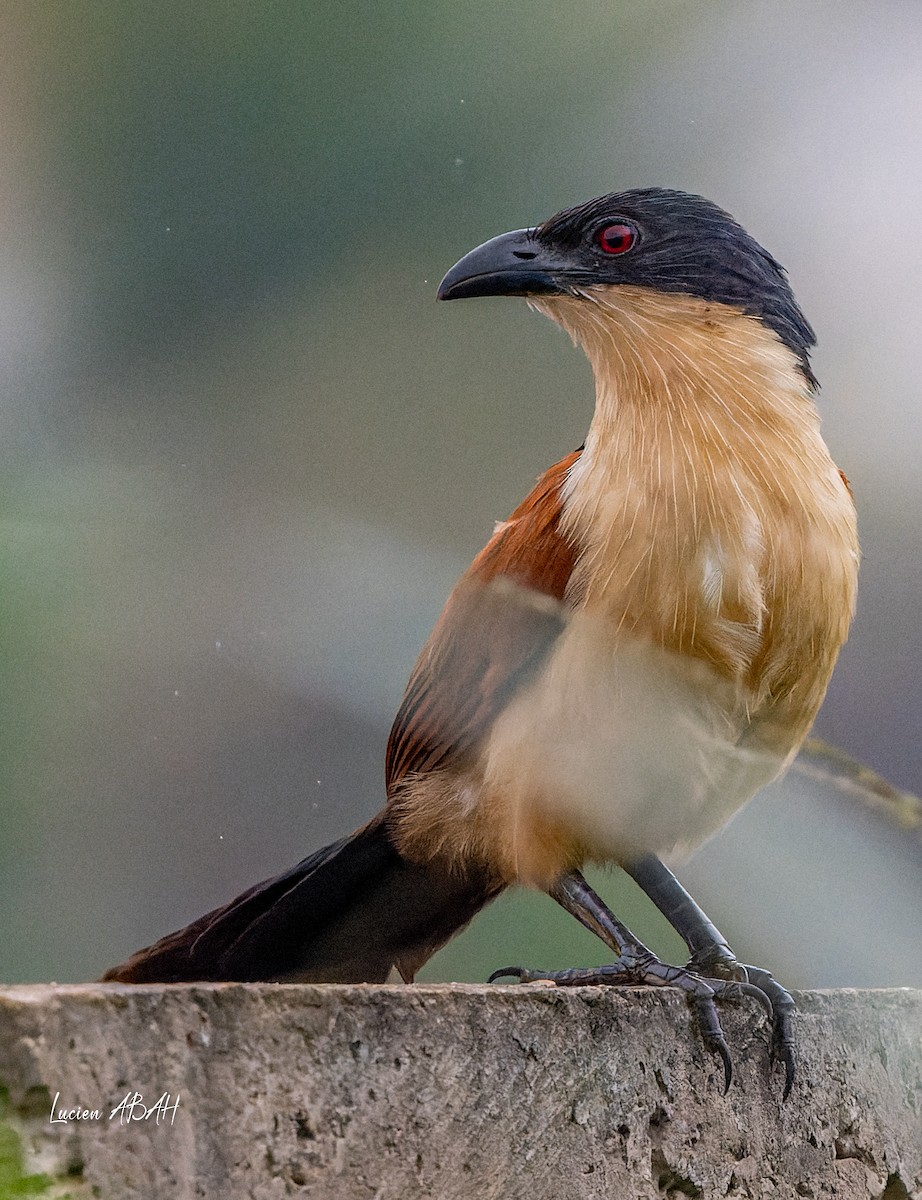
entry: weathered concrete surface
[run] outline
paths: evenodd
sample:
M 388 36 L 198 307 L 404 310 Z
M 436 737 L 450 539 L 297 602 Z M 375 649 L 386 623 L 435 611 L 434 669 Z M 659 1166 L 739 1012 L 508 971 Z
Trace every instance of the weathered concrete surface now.
M 922 992 L 905 991 L 805 993 L 799 1005 L 800 1071 L 790 1101 L 782 1107 L 780 1075 L 768 1073 L 765 1020 L 749 1006 L 723 1006 L 725 1028 L 735 1057 L 736 1077 L 727 1097 L 721 1095 L 716 1064 L 704 1050 L 678 992 L 464 986 L 370 987 L 251 985 L 144 987 L 91 985 L 0 988 L 0 1084 L 9 1091 L 4 1136 L 19 1136 L 27 1170 L 56 1181 L 47 1194 L 120 1200 L 210 1197 L 226 1200 L 296 1196 L 332 1200 L 401 1200 L 406 1197 L 646 1200 L 656 1197 L 881 1197 L 888 1200 L 922 1197 Z M 149 1106 L 165 1092 L 180 1102 L 173 1121 L 107 1119 L 119 1099 L 137 1090 Z M 48 1111 L 57 1092 L 59 1108 L 99 1109 L 100 1120 L 51 1124 Z

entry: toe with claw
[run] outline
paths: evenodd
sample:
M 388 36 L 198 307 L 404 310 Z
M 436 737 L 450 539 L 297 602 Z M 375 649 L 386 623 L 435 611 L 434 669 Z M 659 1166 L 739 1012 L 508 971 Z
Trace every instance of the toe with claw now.
M 489 978 L 490 984 L 508 976 L 523 983 L 547 981 L 562 987 L 585 986 L 675 986 L 683 990 L 694 1008 L 700 1033 L 706 1048 L 720 1059 L 723 1069 L 725 1093 L 729 1088 L 732 1078 L 732 1061 L 716 1008 L 715 997 L 752 995 L 771 1011 L 771 1005 L 757 987 L 746 983 L 709 981 L 683 968 L 664 964 L 647 950 L 644 954 L 627 957 L 595 968 L 572 968 L 555 971 L 511 966 L 494 971 Z

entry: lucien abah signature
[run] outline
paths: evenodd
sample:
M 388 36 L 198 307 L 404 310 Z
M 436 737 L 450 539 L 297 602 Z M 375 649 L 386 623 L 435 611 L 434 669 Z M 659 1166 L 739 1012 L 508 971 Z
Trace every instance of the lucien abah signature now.
M 129 1091 L 108 1113 L 108 1117 L 104 1117 L 103 1110 L 78 1106 L 68 1107 L 60 1103 L 60 1092 L 56 1092 L 50 1111 L 49 1122 L 53 1124 L 86 1121 L 118 1120 L 120 1124 L 127 1124 L 133 1121 L 152 1121 L 157 1125 L 164 1123 L 173 1124 L 180 1104 L 180 1094 L 176 1093 L 175 1100 L 170 1092 L 165 1092 L 152 1105 L 145 1105 L 142 1093 Z

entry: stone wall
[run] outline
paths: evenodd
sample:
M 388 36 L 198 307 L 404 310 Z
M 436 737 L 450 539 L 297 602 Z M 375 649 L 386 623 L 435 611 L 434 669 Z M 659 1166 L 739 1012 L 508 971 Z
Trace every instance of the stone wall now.
M 922 991 L 808 992 L 799 998 L 800 1069 L 790 1100 L 782 1106 L 780 1072 L 769 1068 L 766 1024 L 757 1007 L 724 1005 L 721 1013 L 735 1062 L 734 1084 L 722 1095 L 719 1066 L 703 1048 L 679 992 L 443 985 L 380 987 L 233 985 L 147 987 L 42 985 L 0 988 L 0 1082 L 5 1098 L 0 1130 L 0 1197 L 25 1194 L 108 1200 L 193 1198 L 266 1200 L 291 1196 L 332 1200 L 402 1200 L 409 1197 L 646 1200 L 665 1197 L 872 1197 L 895 1200 L 922 1196 Z M 77 1107 L 99 1117 L 51 1121 L 52 1105 L 59 1118 Z

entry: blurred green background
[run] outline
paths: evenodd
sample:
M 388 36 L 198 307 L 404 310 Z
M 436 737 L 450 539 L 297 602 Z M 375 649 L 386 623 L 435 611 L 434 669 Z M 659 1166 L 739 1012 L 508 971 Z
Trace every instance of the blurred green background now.
M 0 84 L 0 808 L 0 979 L 84 979 L 357 824 L 381 806 L 386 733 L 417 651 L 458 572 L 546 466 L 580 443 L 592 410 L 590 371 L 560 332 L 515 301 L 435 305 L 439 276 L 472 245 L 605 191 L 654 184 L 702 192 L 729 209 L 783 261 L 821 340 L 815 360 L 827 437 L 858 496 L 865 553 L 860 616 L 820 721 L 821 731 L 904 786 L 922 791 L 920 576 L 920 341 L 918 316 L 922 9 L 902 3 L 547 2 L 159 2 L 69 0 L 4 8 Z M 764 955 L 794 983 L 920 982 L 919 879 L 892 840 L 845 803 L 812 795 L 803 780 L 756 804 L 688 868 L 744 956 Z M 503 899 L 427 968 L 428 978 L 479 978 L 509 961 L 549 966 L 601 960 L 596 946 L 544 897 Z M 615 876 L 602 884 L 624 917 L 671 955 L 679 951 Z M 869 939 L 886 927 L 885 965 L 869 964 L 835 887 L 860 897 Z

